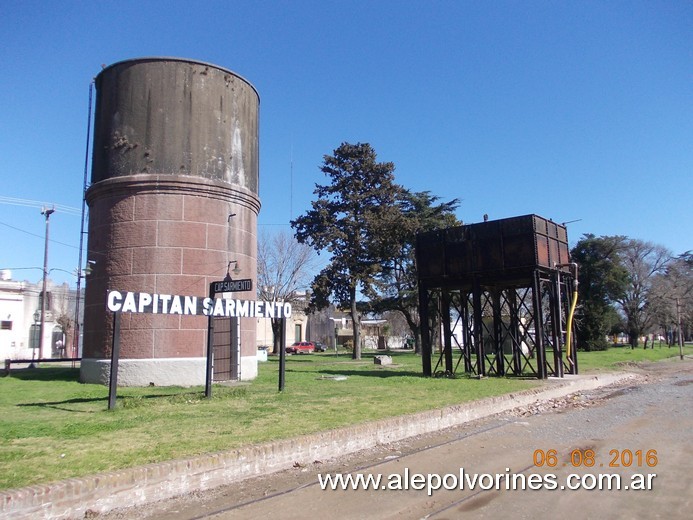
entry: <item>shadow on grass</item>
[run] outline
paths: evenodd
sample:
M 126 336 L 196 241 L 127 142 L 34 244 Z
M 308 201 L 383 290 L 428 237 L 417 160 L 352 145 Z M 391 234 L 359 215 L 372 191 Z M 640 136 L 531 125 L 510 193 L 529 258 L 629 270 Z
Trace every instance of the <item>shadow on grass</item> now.
M 384 379 L 395 377 L 412 377 L 422 379 L 438 379 L 461 380 L 476 381 L 489 379 L 492 380 L 517 380 L 538 381 L 537 377 L 533 375 L 525 374 L 517 376 L 509 374 L 504 376 L 487 376 L 480 378 L 476 375 L 463 372 L 459 372 L 452 376 L 445 375 L 441 373 L 428 377 L 419 371 L 400 371 L 392 369 L 382 368 L 384 369 L 356 370 L 321 369 L 314 372 L 317 375 L 326 375 L 335 376 L 339 375 L 352 376 L 375 377 Z M 304 374 L 307 372 L 300 370 L 293 370 L 287 367 L 286 372 L 291 372 Z
M 22 407 L 51 408 L 73 412 L 90 413 L 94 410 L 82 410 L 68 407 L 74 405 L 97 403 L 103 403 L 107 404 L 109 398 L 108 394 L 103 396 L 66 399 L 61 401 L 28 403 L 20 403 L 15 406 Z M 205 395 L 198 392 L 190 392 L 186 393 L 172 393 L 145 395 L 121 395 L 117 396 L 117 401 L 125 408 L 134 406 L 146 400 L 157 399 L 164 399 L 169 400 L 174 399 L 183 401 L 187 400 L 198 400 Z
M 351 376 L 374 377 L 380 378 L 403 377 L 412 377 L 423 378 L 424 376 L 421 372 L 407 371 L 400 371 L 385 369 L 357 370 L 339 370 L 335 369 L 333 370 L 327 369 L 329 370 L 319 370 L 314 373 L 317 374 L 342 375 Z M 287 372 L 291 371 L 289 368 Z
M 78 410 L 60 407 L 60 405 L 71 405 L 89 403 L 99 402 L 108 400 L 108 395 L 103 397 L 83 398 L 75 398 L 61 401 L 33 403 L 20 403 L 15 406 L 20 407 L 54 408 L 69 411 L 77 411 L 84 412 L 84 410 Z
M 300 354 L 296 355 L 287 355 L 285 359 L 287 363 L 315 363 L 315 358 L 311 358 L 309 354 Z M 273 361 L 277 363 L 279 362 L 279 356 L 274 358 L 269 358 L 268 361 Z
M 411 357 L 413 351 L 383 351 L 371 352 L 363 352 L 360 359 L 353 359 L 351 352 L 343 351 L 336 355 L 331 351 L 323 353 L 297 354 L 286 354 L 286 363 L 306 363 L 321 364 L 333 362 L 356 364 L 364 364 L 373 363 L 373 359 L 378 356 L 386 355 L 392 357 L 394 361 L 399 356 Z M 279 355 L 269 355 L 268 362 L 279 363 Z
M 68 382 L 70 381 L 79 382 L 80 369 L 69 367 L 40 367 L 36 368 L 30 368 L 12 369 L 11 373 L 5 377 L 10 377 L 21 380 L 48 381 L 63 381 Z

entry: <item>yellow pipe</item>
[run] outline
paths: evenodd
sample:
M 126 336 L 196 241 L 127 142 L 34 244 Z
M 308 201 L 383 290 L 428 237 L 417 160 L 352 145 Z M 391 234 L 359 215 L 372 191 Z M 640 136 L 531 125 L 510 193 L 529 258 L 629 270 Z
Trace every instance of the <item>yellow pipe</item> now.
M 577 281 L 576 281 L 571 304 L 568 316 L 567 323 L 566 341 L 567 351 L 567 356 L 570 360 L 571 352 L 571 344 L 572 326 L 573 318 L 575 310 L 577 303 L 578 296 L 577 285 Z

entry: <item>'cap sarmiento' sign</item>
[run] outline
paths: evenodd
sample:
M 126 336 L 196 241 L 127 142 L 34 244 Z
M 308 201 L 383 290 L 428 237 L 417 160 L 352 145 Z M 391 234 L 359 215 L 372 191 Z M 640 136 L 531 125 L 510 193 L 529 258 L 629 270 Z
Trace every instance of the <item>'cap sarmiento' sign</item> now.
M 252 290 L 252 279 L 242 279 L 238 280 L 226 280 L 214 282 L 212 284 L 212 290 L 214 293 L 227 292 L 243 292 Z
M 126 292 L 111 290 L 107 296 L 107 306 L 110 311 L 115 312 L 165 314 L 182 315 L 201 315 L 211 317 L 289 318 L 292 311 L 290 303 L 231 299 L 174 295 L 138 292 Z

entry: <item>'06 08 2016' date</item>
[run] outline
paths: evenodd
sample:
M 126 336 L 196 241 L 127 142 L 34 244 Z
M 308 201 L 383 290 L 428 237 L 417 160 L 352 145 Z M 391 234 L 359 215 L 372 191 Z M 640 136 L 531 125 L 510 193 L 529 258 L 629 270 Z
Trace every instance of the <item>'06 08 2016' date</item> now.
M 658 463 L 657 450 L 653 449 L 646 450 L 640 449 L 635 450 L 627 449 L 610 449 L 607 457 L 599 458 L 594 449 L 574 449 L 566 453 L 566 461 L 559 460 L 559 451 L 555 449 L 542 450 L 537 448 L 533 454 L 533 464 L 537 467 L 554 467 L 561 466 L 584 467 L 608 467 L 612 468 L 627 467 L 656 467 Z

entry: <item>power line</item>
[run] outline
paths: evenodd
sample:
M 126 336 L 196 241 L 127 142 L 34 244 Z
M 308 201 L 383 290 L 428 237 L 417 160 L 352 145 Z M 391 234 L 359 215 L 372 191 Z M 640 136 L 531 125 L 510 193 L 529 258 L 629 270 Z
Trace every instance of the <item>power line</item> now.
M 36 237 L 43 239 L 44 236 L 36 234 L 6 223 L 0 221 L 0 225 L 2 225 L 20 232 Z M 49 242 L 59 244 L 68 247 L 78 249 L 77 246 L 52 239 L 50 239 Z
M 0 196 L 0 203 L 5 204 L 21 206 L 41 208 L 44 207 L 54 207 L 62 213 L 79 216 L 81 215 L 81 209 L 65 205 L 18 198 L 12 197 Z

